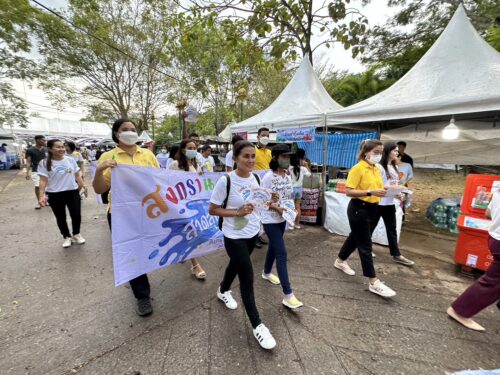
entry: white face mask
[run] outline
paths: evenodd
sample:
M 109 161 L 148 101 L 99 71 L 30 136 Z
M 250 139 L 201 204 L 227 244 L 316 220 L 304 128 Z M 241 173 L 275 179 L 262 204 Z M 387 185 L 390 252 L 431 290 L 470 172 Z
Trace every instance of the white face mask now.
M 161 152 L 161 153 L 166 154 L 167 152 L 167 150 L 166 149 L 162 149 Z
M 269 137 L 260 137 L 259 140 L 262 145 L 266 146 L 269 142 Z
M 125 131 L 118 134 L 119 138 L 119 140 L 125 144 L 130 146 L 135 144 L 138 140 L 138 135 L 136 132 L 132 131 Z
M 371 155 L 367 160 L 372 164 L 377 164 L 381 161 L 382 157 L 382 155 L 378 154 L 380 155 Z

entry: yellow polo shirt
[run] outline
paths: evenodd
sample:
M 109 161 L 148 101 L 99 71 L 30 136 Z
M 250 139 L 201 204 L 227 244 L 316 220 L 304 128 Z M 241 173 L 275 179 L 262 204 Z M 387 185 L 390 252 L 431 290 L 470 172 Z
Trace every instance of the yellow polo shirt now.
M 260 148 L 256 147 L 256 162 L 254 168 L 254 170 L 266 170 L 270 169 L 269 164 L 272 158 L 271 150 L 267 148 Z
M 349 172 L 346 184 L 346 187 L 356 190 L 375 190 L 384 189 L 384 185 L 380 168 L 375 165 L 373 165 L 364 160 L 363 160 L 354 165 Z M 380 197 L 372 196 L 363 197 L 357 198 L 369 203 L 379 203 L 381 199 Z
M 102 164 L 105 161 L 112 159 L 116 160 L 117 164 L 143 166 L 148 166 L 153 167 L 160 168 L 159 162 L 153 153 L 148 149 L 137 147 L 135 152 L 133 156 L 131 156 L 119 147 L 113 149 L 102 154 L 98 161 L 98 165 Z M 107 168 L 107 169 L 103 171 L 103 176 L 107 185 L 111 187 L 111 168 Z M 110 211 L 111 197 L 111 191 L 108 196 L 109 202 L 108 208 Z

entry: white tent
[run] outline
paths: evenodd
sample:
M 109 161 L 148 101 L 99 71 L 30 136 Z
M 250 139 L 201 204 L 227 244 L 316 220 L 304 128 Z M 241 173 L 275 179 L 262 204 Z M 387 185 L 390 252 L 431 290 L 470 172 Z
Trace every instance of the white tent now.
M 141 141 L 145 143 L 150 143 L 152 140 L 147 131 L 143 131 L 138 138 L 138 141 Z
M 394 141 L 405 140 L 407 144 L 407 150 L 416 163 L 429 163 L 469 165 L 500 165 L 500 122 L 486 121 L 469 121 L 465 120 L 455 123 L 461 130 L 458 139 L 450 141 L 443 141 L 441 137 L 442 130 L 449 122 L 436 122 L 421 124 L 413 124 L 388 131 L 382 133 L 382 141 Z
M 35 135 L 39 134 L 49 136 L 60 136 L 83 137 L 92 137 L 101 138 L 110 134 L 110 127 L 104 123 L 81 121 L 77 121 L 60 119 L 37 117 L 30 117 L 26 129 L 16 125 L 12 127 L 15 134 L 30 134 Z
M 307 57 L 305 57 L 300 66 L 291 80 L 286 87 L 274 102 L 268 108 L 256 115 L 237 124 L 231 125 L 231 132 L 255 132 L 262 127 L 267 127 L 273 130 L 281 128 L 316 126 L 324 126 L 324 113 L 335 111 L 342 107 L 332 99 L 325 89 L 315 73 Z
M 435 43 L 414 67 L 402 78 L 386 90 L 366 100 L 328 115 L 328 125 L 335 125 L 390 121 L 391 120 L 424 118 L 500 111 L 500 54 L 481 38 L 469 20 L 462 5 L 460 5 L 446 28 Z

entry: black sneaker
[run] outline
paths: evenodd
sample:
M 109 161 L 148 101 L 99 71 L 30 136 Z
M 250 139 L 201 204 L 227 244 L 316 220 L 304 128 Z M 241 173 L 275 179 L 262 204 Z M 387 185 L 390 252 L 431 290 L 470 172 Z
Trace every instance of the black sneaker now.
M 143 299 L 139 299 L 137 300 L 137 304 L 136 313 L 140 316 L 146 316 L 150 315 L 153 311 L 151 300 L 150 298 L 145 298 Z

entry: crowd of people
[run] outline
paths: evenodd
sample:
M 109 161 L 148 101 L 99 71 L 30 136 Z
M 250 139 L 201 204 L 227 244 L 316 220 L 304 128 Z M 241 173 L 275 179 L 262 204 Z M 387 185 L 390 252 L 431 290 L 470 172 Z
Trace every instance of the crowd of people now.
M 261 128 L 257 134 L 257 146 L 235 135 L 232 140 L 233 149 L 226 155 L 225 168 L 227 173 L 217 181 L 210 200 L 209 214 L 220 217 L 219 227 L 223 234 L 225 250 L 230 259 L 215 295 L 229 309 L 234 310 L 239 306 L 231 292 L 231 285 L 238 275 L 242 301 L 257 341 L 264 349 L 273 349 L 277 344 L 270 331 L 261 321 L 254 296 L 254 274 L 251 256 L 254 249 L 268 245 L 264 266 L 260 276 L 272 285 L 280 285 L 283 293 L 282 305 L 296 310 L 304 305 L 294 294 L 287 265 L 287 247 L 284 235 L 286 229 L 300 229 L 300 211 L 303 178 L 312 174 L 302 149 L 295 152 L 286 144 L 278 144 L 269 149 L 269 129 Z M 412 176 L 411 169 L 400 167 L 414 162 L 405 152 L 406 144 L 389 142 L 384 144 L 378 140 L 364 140 L 360 146 L 357 163 L 349 172 L 346 184 L 346 194 L 351 198 L 347 211 L 351 232 L 342 246 L 334 263 L 335 268 L 352 277 L 356 272 L 347 262 L 354 251 L 358 250 L 363 274 L 368 280 L 369 291 L 385 298 L 395 297 L 396 292 L 380 280 L 376 274 L 372 249 L 372 234 L 380 219 L 384 220 L 391 256 L 396 263 L 411 267 L 415 263 L 400 253 L 396 229 L 396 207 L 405 196 L 388 196 L 387 191 L 401 185 L 407 185 Z M 52 139 L 47 142 L 43 136 L 36 136 L 34 146 L 26 151 L 28 166 L 25 178 L 33 180 L 39 209 L 48 205 L 52 209 L 66 249 L 74 243 L 83 244 L 85 240 L 80 233 L 81 205 L 80 193 L 88 194 L 83 177 L 83 156 L 76 151 L 74 143 Z M 106 197 L 108 204 L 107 216 L 110 230 L 112 230 L 111 193 L 111 169 L 119 165 L 145 166 L 201 174 L 214 171 L 215 165 L 210 146 L 203 146 L 199 152 L 199 136 L 193 133 L 179 144 L 171 147 L 162 146 L 158 155 L 137 145 L 138 137 L 136 125 L 130 119 L 118 119 L 112 126 L 112 136 L 117 147 L 101 153 L 92 146 L 86 156 L 95 193 Z M 494 223 L 490 229 L 490 247 L 495 260 L 484 276 L 455 301 L 448 311 L 449 315 L 467 327 L 478 330 L 483 329 L 470 318 L 500 298 L 500 193 L 496 193 L 491 202 L 488 212 Z M 142 317 L 153 313 L 148 275 L 144 274 L 129 282 L 136 301 L 136 313 Z M 260 211 L 239 194 L 240 188 L 267 188 L 271 193 L 268 210 Z M 191 261 L 191 273 L 198 279 L 202 280 L 208 277 L 199 260 L 194 257 Z M 298 217 L 290 223 L 284 219 L 285 201 L 292 201 Z M 70 233 L 66 220 L 66 206 L 71 216 L 72 228 Z M 261 179 L 254 171 L 267 170 Z

